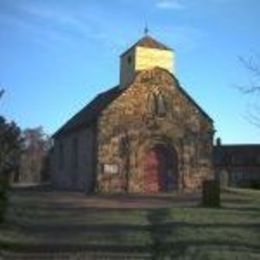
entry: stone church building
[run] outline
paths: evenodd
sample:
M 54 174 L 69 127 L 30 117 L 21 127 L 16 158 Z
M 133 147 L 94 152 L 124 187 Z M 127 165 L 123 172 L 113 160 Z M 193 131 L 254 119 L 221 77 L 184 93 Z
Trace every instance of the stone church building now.
M 51 179 L 54 186 L 60 189 L 81 190 L 87 192 L 123 192 L 150 193 L 163 192 L 186 189 L 195 189 L 200 187 L 203 180 L 213 176 L 212 158 L 214 129 L 213 121 L 181 86 L 175 75 L 175 54 L 173 50 L 149 36 L 146 35 L 127 50 L 120 57 L 120 84 L 99 94 L 55 133 L 53 137 L 54 143 L 51 164 Z

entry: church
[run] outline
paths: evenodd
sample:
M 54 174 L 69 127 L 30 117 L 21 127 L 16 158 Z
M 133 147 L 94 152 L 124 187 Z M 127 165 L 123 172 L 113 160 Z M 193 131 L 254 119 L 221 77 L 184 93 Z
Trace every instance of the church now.
M 88 104 L 59 129 L 53 136 L 54 144 L 51 159 L 51 181 L 54 187 L 58 189 L 77 190 L 89 193 L 93 192 L 108 193 L 148 193 L 168 192 L 178 190 L 193 190 L 201 187 L 203 180 L 214 177 L 212 161 L 214 128 L 211 118 L 182 87 L 175 74 L 175 51 L 148 35 L 146 35 L 120 55 L 120 77 L 119 84 L 99 94 Z

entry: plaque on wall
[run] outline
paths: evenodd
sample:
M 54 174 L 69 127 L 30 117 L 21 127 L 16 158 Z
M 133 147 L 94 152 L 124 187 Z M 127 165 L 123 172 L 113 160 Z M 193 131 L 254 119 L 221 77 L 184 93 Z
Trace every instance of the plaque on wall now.
M 114 174 L 118 173 L 119 169 L 118 165 L 114 164 L 104 164 L 103 171 L 105 173 Z

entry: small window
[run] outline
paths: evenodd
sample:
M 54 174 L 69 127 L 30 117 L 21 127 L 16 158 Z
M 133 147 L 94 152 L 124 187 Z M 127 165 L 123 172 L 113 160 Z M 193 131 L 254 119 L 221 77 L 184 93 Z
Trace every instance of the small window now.
M 157 98 L 156 110 L 156 114 L 160 117 L 161 117 L 165 116 L 167 111 L 165 102 L 164 98 L 160 93 Z
M 128 64 L 131 64 L 132 62 L 132 56 L 128 56 L 127 60 Z
M 158 94 L 152 93 L 152 94 L 148 96 L 148 101 L 149 109 L 150 113 L 154 114 L 156 116 L 160 117 L 164 117 L 166 115 L 167 111 L 167 109 L 165 99 L 163 95 L 162 94 Z
M 119 147 L 120 155 L 123 156 L 127 156 L 129 153 L 129 138 L 127 134 L 126 136 L 121 139 L 120 142 Z
M 148 110 L 150 114 L 155 115 L 156 111 L 156 95 L 154 93 L 150 93 L 148 96 L 147 100 Z

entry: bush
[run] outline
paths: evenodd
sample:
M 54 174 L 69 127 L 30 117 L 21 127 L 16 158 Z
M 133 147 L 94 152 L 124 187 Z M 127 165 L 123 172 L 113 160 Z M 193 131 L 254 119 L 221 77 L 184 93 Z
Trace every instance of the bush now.
M 258 189 L 259 191 L 260 187 L 260 180 L 251 180 L 250 184 L 250 188 L 254 189 Z
M 6 211 L 8 202 L 8 194 L 7 196 L 8 189 L 8 185 L 6 181 L 0 180 L 0 224 L 4 222 L 5 216 Z

